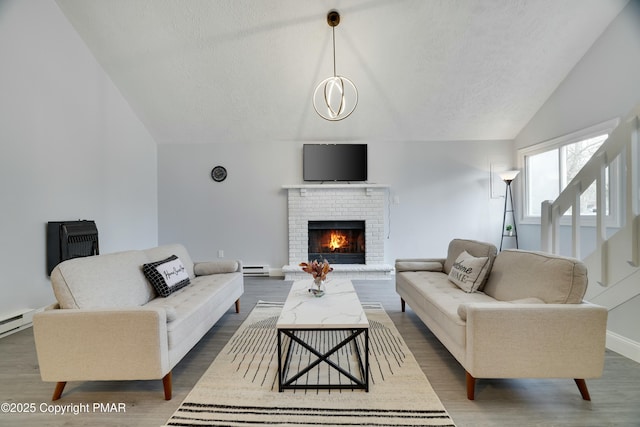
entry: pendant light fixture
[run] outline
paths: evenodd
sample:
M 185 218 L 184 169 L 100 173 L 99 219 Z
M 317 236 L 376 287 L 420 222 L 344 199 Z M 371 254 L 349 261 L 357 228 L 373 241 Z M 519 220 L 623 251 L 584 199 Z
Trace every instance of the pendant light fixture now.
M 331 10 L 327 16 L 328 25 L 332 28 L 333 56 L 333 76 L 326 79 L 319 83 L 314 91 L 313 100 L 313 104 L 316 111 L 322 118 L 331 121 L 338 121 L 344 119 L 350 115 L 356 107 L 358 99 L 358 94 L 357 89 L 352 81 L 345 77 L 337 75 L 336 70 L 335 39 L 335 27 L 340 23 L 340 14 L 335 10 Z

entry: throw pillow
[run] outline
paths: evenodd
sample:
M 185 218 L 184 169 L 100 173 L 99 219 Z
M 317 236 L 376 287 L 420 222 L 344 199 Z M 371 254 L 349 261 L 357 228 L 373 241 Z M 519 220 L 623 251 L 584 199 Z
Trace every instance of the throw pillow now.
M 461 289 L 468 293 L 474 292 L 478 289 L 487 273 L 488 257 L 474 257 L 464 250 L 457 258 L 452 267 L 448 277 L 450 281 L 457 285 Z
M 161 297 L 167 297 L 172 293 L 190 284 L 188 274 L 183 264 L 175 254 L 165 259 L 146 264 L 142 267 L 144 275 Z
M 397 261 L 396 264 L 396 271 L 432 271 L 439 272 L 443 271 L 443 263 L 438 261 Z
M 232 273 L 238 271 L 238 261 L 210 261 L 208 262 L 199 262 L 194 264 L 194 272 L 196 276 L 201 276 L 206 275 L 226 273 Z

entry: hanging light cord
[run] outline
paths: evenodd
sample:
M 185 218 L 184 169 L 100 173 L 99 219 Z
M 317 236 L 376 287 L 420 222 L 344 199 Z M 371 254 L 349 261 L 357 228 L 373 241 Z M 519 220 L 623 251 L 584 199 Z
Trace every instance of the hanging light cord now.
M 335 78 L 337 76 L 336 71 L 336 60 L 335 37 L 335 27 L 336 26 L 332 27 L 332 31 L 333 49 L 333 74 Z

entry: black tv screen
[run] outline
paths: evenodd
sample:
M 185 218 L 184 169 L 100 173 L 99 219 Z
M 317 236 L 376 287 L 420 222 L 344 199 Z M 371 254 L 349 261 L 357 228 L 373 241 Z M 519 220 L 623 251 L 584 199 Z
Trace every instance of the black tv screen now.
M 303 144 L 303 177 L 304 181 L 367 181 L 367 144 Z

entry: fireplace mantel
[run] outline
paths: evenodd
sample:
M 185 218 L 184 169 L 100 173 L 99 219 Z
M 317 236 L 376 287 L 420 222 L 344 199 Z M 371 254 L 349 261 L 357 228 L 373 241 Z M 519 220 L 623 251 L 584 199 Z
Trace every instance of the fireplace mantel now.
M 329 189 L 342 188 L 346 189 L 351 188 L 389 188 L 389 185 L 384 184 L 366 183 L 356 183 L 352 184 L 344 183 L 328 183 L 326 184 L 304 184 L 282 185 L 284 189 L 310 188 L 317 189 Z
M 356 183 L 352 184 L 346 183 L 328 183 L 324 184 L 318 183 L 320 184 L 303 184 L 283 185 L 283 189 L 289 190 L 294 189 L 299 189 L 302 196 L 307 190 L 324 190 L 347 189 L 365 189 L 366 192 L 369 193 L 374 189 L 387 189 L 391 186 L 385 184 L 365 183 Z

